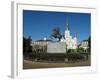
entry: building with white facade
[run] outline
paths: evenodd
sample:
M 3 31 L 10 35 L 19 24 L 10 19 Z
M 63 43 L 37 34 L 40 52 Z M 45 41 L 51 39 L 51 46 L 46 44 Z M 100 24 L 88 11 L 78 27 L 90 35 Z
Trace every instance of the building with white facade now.
M 82 40 L 79 46 L 79 47 L 84 49 L 86 52 L 89 47 L 88 44 L 89 46 L 88 40 L 83 40 L 83 42 Z
M 73 38 L 70 34 L 69 25 L 67 21 L 67 24 L 65 32 L 65 36 L 62 37 L 60 41 L 63 42 L 65 42 L 67 47 L 67 49 L 76 49 L 77 47 L 77 36 L 76 32 Z

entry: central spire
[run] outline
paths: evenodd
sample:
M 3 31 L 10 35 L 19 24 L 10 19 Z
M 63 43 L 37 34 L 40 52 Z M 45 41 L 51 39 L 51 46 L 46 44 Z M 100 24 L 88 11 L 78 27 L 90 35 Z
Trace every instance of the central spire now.
M 69 27 L 68 18 L 67 16 L 66 26 L 66 30 L 69 30 Z

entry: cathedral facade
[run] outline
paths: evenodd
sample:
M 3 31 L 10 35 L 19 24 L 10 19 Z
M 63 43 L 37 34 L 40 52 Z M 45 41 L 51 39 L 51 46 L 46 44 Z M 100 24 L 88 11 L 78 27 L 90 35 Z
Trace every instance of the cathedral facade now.
M 77 43 L 77 34 L 75 33 L 73 38 L 70 34 L 69 26 L 68 22 L 66 28 L 65 32 L 65 36 L 62 37 L 60 41 L 61 42 L 65 42 L 67 47 L 67 49 L 77 49 L 78 44 Z

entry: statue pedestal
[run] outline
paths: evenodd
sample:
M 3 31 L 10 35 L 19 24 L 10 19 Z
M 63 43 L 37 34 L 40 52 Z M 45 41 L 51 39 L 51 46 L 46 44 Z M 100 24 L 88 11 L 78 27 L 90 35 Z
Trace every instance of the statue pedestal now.
M 65 42 L 54 42 L 56 43 L 51 42 L 49 44 L 48 42 L 47 49 L 47 53 L 66 53 L 66 46 Z

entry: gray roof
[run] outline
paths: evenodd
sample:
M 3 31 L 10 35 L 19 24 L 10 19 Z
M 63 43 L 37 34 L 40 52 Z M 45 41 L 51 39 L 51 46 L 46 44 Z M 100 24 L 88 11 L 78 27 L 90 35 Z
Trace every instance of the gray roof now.
M 52 40 L 46 39 L 48 40 L 44 40 L 40 39 L 42 40 L 36 40 L 36 42 L 52 42 Z

